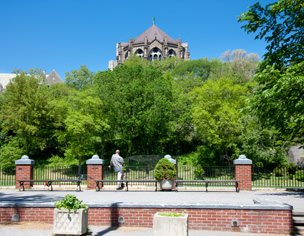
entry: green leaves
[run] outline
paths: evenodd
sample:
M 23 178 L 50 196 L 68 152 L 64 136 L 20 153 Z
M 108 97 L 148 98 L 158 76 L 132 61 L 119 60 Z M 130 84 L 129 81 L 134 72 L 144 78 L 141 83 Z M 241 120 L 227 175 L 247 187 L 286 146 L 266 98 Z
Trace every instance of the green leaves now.
M 79 209 L 86 209 L 89 207 L 85 204 L 74 195 L 70 194 L 66 194 L 64 198 L 59 201 L 58 200 L 55 204 L 55 207 L 58 209 L 66 209 L 70 211 L 75 211 Z

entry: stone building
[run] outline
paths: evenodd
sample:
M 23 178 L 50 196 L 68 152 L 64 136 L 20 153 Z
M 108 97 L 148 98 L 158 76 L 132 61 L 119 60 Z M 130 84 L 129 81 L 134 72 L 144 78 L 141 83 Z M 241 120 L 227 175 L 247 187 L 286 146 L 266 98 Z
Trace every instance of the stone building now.
M 0 92 L 4 91 L 4 90 L 9 83 L 17 76 L 17 74 L 11 73 L 0 73 Z M 45 74 L 45 83 L 47 83 L 49 85 L 57 83 L 63 83 L 62 79 L 61 78 L 58 73 L 54 70 L 51 70 L 53 71 L 49 74 Z
M 190 59 L 190 54 L 188 48 L 188 43 L 183 42 L 179 39 L 175 40 L 168 35 L 153 23 L 153 25 L 141 34 L 135 39 L 130 39 L 129 42 L 123 42 L 117 43 L 116 48 L 116 61 L 109 61 L 109 69 L 113 69 L 116 65 L 124 63 L 124 61 L 128 59 L 129 56 L 134 55 L 144 58 L 150 61 L 157 60 L 161 60 L 165 59 L 169 57 L 177 57 L 186 60 Z

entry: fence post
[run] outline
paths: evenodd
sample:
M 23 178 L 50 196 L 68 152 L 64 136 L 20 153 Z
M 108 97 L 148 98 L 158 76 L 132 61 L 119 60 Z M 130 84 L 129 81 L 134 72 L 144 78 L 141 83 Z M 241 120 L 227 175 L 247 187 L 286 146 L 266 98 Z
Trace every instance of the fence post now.
M 248 159 L 245 155 L 240 155 L 238 159 L 234 160 L 235 172 L 235 179 L 240 181 L 239 185 L 239 189 L 242 190 L 247 190 L 251 191 L 252 189 L 252 160 Z
M 27 155 L 23 155 L 20 159 L 15 161 L 16 169 L 16 180 L 15 187 L 18 188 L 19 188 L 19 180 L 28 180 L 33 179 L 33 172 L 34 160 L 30 159 L 29 158 Z M 27 183 L 24 183 L 24 188 L 27 189 L 28 189 L 33 186 L 33 183 Z
M 103 165 L 104 161 L 101 159 L 100 159 L 98 155 L 93 155 L 91 159 L 89 159 L 86 161 L 87 167 L 87 188 L 89 189 L 93 189 L 96 187 L 96 183 L 95 180 L 102 180 L 103 178 Z

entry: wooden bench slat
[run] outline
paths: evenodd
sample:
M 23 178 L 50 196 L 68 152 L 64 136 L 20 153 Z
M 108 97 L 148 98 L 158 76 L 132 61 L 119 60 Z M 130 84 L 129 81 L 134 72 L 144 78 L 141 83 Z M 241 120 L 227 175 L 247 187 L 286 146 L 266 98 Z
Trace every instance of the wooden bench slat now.
M 96 191 L 100 191 L 101 187 L 100 188 L 100 183 L 126 183 L 126 191 L 128 191 L 129 182 L 130 183 L 155 183 L 155 191 L 157 191 L 157 185 L 158 181 L 156 180 L 95 180 L 96 182 Z

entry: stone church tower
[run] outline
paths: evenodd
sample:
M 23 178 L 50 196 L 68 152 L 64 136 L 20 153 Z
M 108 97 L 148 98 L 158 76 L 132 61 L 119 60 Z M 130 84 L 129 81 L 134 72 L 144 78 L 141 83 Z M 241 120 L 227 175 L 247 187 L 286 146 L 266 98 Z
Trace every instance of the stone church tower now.
M 144 58 L 150 61 L 157 60 L 161 60 L 165 59 L 169 57 L 176 57 L 187 60 L 190 59 L 190 54 L 188 50 L 188 43 L 184 43 L 179 40 L 175 40 L 165 33 L 153 23 L 153 25 L 135 39 L 130 39 L 128 43 L 123 42 L 117 43 L 116 48 L 116 61 L 109 61 L 109 69 L 113 69 L 116 65 L 124 63 L 124 61 L 128 59 L 129 56 L 134 55 Z

